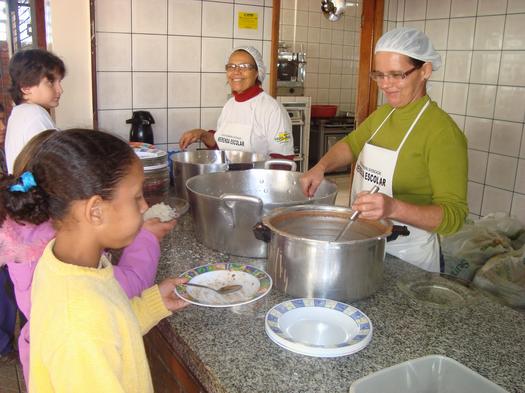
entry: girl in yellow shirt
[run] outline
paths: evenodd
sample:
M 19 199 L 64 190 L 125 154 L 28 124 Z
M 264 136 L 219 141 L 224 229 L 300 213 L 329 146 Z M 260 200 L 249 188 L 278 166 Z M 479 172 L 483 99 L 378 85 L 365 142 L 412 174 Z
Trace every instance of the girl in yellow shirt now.
M 108 248 L 121 248 L 131 243 L 142 226 L 142 215 L 148 207 L 141 192 L 144 178 L 142 166 L 132 149 L 123 140 L 104 132 L 77 129 L 56 133 L 42 144 L 29 164 L 28 169 L 18 180 L 9 175 L 0 180 L 0 219 L 5 219 L 6 212 L 14 220 L 38 224 L 51 218 L 57 228 L 56 237 L 48 244 L 35 270 L 32 292 L 29 392 L 153 392 L 152 382 L 141 336 L 163 318 L 184 307 L 186 303 L 176 298 L 173 290 L 179 279 L 168 279 L 142 292 L 141 296 L 129 300 L 114 277 L 111 263 L 105 258 L 103 251 Z

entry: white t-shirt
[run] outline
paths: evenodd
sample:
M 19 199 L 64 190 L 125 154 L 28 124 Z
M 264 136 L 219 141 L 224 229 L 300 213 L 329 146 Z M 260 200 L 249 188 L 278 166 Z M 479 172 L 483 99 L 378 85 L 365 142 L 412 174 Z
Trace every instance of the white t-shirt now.
M 243 124 L 247 126 L 251 129 L 250 142 L 252 152 L 268 155 L 272 153 L 283 155 L 294 155 L 293 146 L 292 126 L 290 118 L 284 107 L 272 97 L 263 91 L 256 96 L 245 101 L 241 102 L 236 101 L 234 97 L 230 98 L 224 106 L 218 120 L 217 131 L 229 124 Z
M 19 153 L 32 137 L 48 129 L 56 129 L 56 126 L 48 113 L 44 108 L 36 104 L 24 103 L 14 107 L 8 120 L 7 127 L 5 145 L 6 160 L 8 172 L 12 174 L 14 162 Z

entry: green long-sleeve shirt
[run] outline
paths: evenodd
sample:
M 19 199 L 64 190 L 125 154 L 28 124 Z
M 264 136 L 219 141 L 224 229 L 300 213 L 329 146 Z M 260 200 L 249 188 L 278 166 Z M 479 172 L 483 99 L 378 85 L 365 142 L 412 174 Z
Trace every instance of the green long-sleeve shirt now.
M 443 219 L 435 232 L 444 235 L 448 235 L 456 232 L 461 228 L 468 213 L 467 194 L 468 168 L 467 142 L 464 135 L 449 115 L 439 108 L 435 102 L 431 102 L 407 139 L 399 154 L 393 178 L 393 198 L 410 203 L 420 205 L 436 204 L 443 208 Z M 430 97 L 426 96 L 401 108 L 397 108 L 370 142 L 375 145 L 392 150 L 396 150 L 420 110 Z M 342 140 L 347 143 L 356 159 L 366 142 L 393 108 L 387 104 L 380 107 L 352 132 Z

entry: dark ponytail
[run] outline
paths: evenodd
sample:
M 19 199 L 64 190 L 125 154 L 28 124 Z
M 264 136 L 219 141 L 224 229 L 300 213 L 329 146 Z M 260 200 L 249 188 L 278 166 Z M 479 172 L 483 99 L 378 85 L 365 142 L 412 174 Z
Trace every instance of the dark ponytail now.
M 25 222 L 39 224 L 51 218 L 57 220 L 63 219 L 68 212 L 70 204 L 74 201 L 88 199 L 96 194 L 106 200 L 112 199 L 115 188 L 119 182 L 128 172 L 132 164 L 137 157 L 126 141 L 108 133 L 92 130 L 72 129 L 54 133 L 41 144 L 25 170 L 30 171 L 37 185 L 24 192 L 12 191 L 11 187 L 21 181 L 11 176 L 5 176 L 0 179 L 0 224 L 8 216 L 18 222 Z
M 20 180 L 11 175 L 7 175 L 0 178 L 0 226 L 2 225 L 7 216 L 8 216 L 19 223 L 28 222 L 35 224 L 41 224 L 49 219 L 49 215 L 47 201 L 47 197 L 45 193 L 38 185 L 24 192 L 15 191 L 11 191 L 12 187 L 20 183 Z

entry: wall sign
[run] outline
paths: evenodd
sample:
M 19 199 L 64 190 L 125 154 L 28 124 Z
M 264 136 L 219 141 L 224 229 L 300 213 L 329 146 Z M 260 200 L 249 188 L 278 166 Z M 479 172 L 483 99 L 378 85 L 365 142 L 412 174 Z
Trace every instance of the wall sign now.
M 252 12 L 239 12 L 238 15 L 238 26 L 240 29 L 244 29 L 257 30 L 258 28 L 258 13 Z

